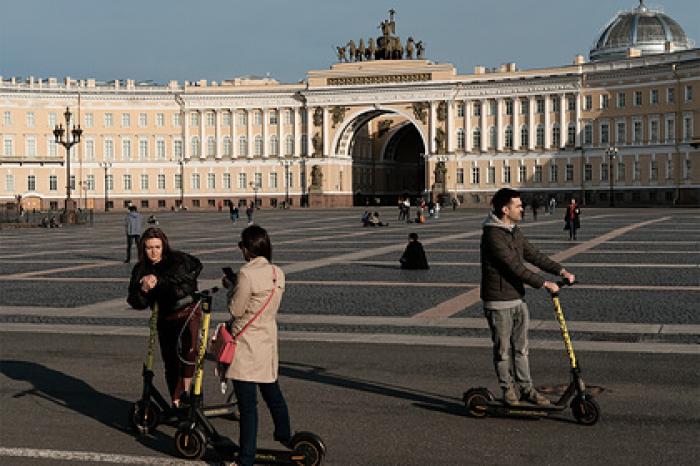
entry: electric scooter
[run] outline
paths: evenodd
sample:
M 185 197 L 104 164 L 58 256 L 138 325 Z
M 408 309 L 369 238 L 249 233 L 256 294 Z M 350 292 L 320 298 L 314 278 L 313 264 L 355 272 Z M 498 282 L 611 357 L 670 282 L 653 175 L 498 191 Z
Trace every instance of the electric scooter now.
M 149 323 L 149 338 L 146 359 L 144 363 L 142 372 L 143 380 L 143 389 L 141 398 L 132 405 L 129 415 L 129 422 L 132 429 L 137 435 L 145 435 L 155 430 L 160 423 L 172 424 L 177 422 L 187 413 L 184 407 L 179 408 L 170 405 L 155 386 L 153 382 L 154 374 L 153 370 L 154 356 L 157 334 L 158 307 L 156 303 L 153 307 Z M 233 400 L 234 394 L 232 389 L 223 404 L 211 406 L 204 408 L 204 415 L 208 417 L 227 417 L 234 420 L 238 419 L 236 402 Z M 197 301 L 199 307 L 205 296 L 209 296 L 218 290 L 215 288 L 196 293 L 180 300 L 175 307 L 180 307 Z
M 220 453 L 230 455 L 235 453 L 235 445 L 227 438 L 219 434 L 207 417 L 202 398 L 203 365 L 205 357 L 211 313 L 211 294 L 202 295 L 201 307 L 202 317 L 198 353 L 195 363 L 195 370 L 187 413 L 183 417 L 174 437 L 175 448 L 179 455 L 186 459 L 195 460 L 201 459 L 210 443 Z M 319 466 L 322 462 L 326 452 L 325 444 L 318 436 L 310 432 L 297 432 L 287 444 L 290 450 L 256 450 L 256 462 L 310 466 Z
M 533 417 L 545 417 L 554 413 L 563 412 L 569 405 L 575 418 L 580 424 L 590 426 L 596 424 L 600 416 L 600 407 L 593 397 L 587 390 L 580 371 L 559 300 L 559 293 L 552 293 L 552 299 L 557 320 L 559 324 L 570 364 L 571 380 L 565 391 L 557 401 L 549 405 L 538 405 L 522 402 L 516 405 L 506 405 L 502 398 L 497 399 L 486 387 L 479 387 L 471 388 L 463 394 L 463 401 L 471 417 L 480 418 L 490 414 L 504 416 Z M 572 284 L 567 281 L 556 282 L 559 287 Z

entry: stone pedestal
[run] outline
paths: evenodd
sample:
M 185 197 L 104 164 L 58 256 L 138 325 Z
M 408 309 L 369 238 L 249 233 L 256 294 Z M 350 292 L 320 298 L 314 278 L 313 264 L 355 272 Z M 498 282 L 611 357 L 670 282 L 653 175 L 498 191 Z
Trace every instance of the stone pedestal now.
M 66 224 L 77 224 L 77 201 L 71 199 L 65 201 L 65 208 L 61 215 L 61 223 Z

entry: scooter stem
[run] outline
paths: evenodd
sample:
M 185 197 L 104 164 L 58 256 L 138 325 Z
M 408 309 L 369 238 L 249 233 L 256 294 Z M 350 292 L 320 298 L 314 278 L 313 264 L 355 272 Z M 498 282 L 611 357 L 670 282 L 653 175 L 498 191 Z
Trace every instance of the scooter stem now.
M 571 368 L 573 369 L 577 369 L 577 363 L 575 353 L 573 348 L 564 316 L 559 300 L 558 295 L 553 295 L 552 298 L 554 305 L 556 318 L 557 318 L 570 362 Z

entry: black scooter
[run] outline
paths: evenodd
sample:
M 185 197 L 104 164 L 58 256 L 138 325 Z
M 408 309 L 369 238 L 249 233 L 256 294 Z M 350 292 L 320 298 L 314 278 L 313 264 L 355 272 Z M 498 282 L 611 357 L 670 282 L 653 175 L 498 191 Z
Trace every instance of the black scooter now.
M 201 302 L 202 316 L 202 322 L 198 353 L 190 398 L 190 404 L 175 434 L 174 440 L 176 451 L 184 458 L 193 460 L 200 459 L 205 453 L 209 443 L 220 453 L 228 456 L 236 453 L 236 447 L 229 439 L 219 434 L 206 415 L 207 409 L 203 407 L 202 394 L 203 366 L 208 338 L 208 334 L 211 317 L 211 295 L 204 295 Z M 290 450 L 256 450 L 256 462 L 317 466 L 321 464 L 326 452 L 325 444 L 318 436 L 310 432 L 297 432 L 288 443 Z
M 157 335 L 158 305 L 156 303 L 152 310 L 149 326 L 150 331 L 146 359 L 144 363 L 142 372 L 143 380 L 143 389 L 141 398 L 132 405 L 129 414 L 129 422 L 132 429 L 137 435 L 145 435 L 155 430 L 160 423 L 175 425 L 188 413 L 185 407 L 178 408 L 170 405 L 155 386 L 153 382 L 154 374 L 153 370 L 154 354 Z M 233 391 L 231 389 L 225 403 L 204 408 L 204 416 L 209 417 L 225 417 L 238 420 L 238 412 Z M 219 290 L 216 288 L 198 292 L 178 302 L 176 307 L 180 307 L 196 301 L 200 307 L 204 299 Z
M 485 387 L 474 387 L 464 393 L 463 400 L 470 416 L 480 418 L 490 415 L 526 417 L 545 417 L 553 413 L 563 412 L 569 404 L 574 417 L 580 424 L 590 426 L 598 422 L 600 415 L 600 407 L 586 387 L 581 375 L 560 303 L 558 293 L 552 293 L 552 299 L 556 315 L 569 359 L 571 372 L 571 381 L 562 396 L 555 402 L 549 405 L 538 405 L 522 402 L 516 405 L 506 405 L 502 399 L 498 399 Z M 560 287 L 571 284 L 563 281 L 556 284 Z

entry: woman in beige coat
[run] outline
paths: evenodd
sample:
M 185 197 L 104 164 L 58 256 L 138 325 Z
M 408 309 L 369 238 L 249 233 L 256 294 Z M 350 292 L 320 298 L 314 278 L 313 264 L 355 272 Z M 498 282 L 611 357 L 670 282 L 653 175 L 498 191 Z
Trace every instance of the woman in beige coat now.
M 239 336 L 234 358 L 226 373 L 226 378 L 232 379 L 240 411 L 239 464 L 247 466 L 254 464 L 258 419 L 257 412 L 257 389 L 259 389 L 272 416 L 275 428 L 273 438 L 286 445 L 291 437 L 290 421 L 286 402 L 278 384 L 278 346 L 276 318 L 285 286 L 285 276 L 280 268 L 271 264 L 271 244 L 268 234 L 262 227 L 253 224 L 242 231 L 239 246 L 247 263 L 240 269 L 235 287 L 225 276 L 221 281 L 229 291 L 228 308 L 234 319 L 233 334 L 237 335 L 249 324 Z

